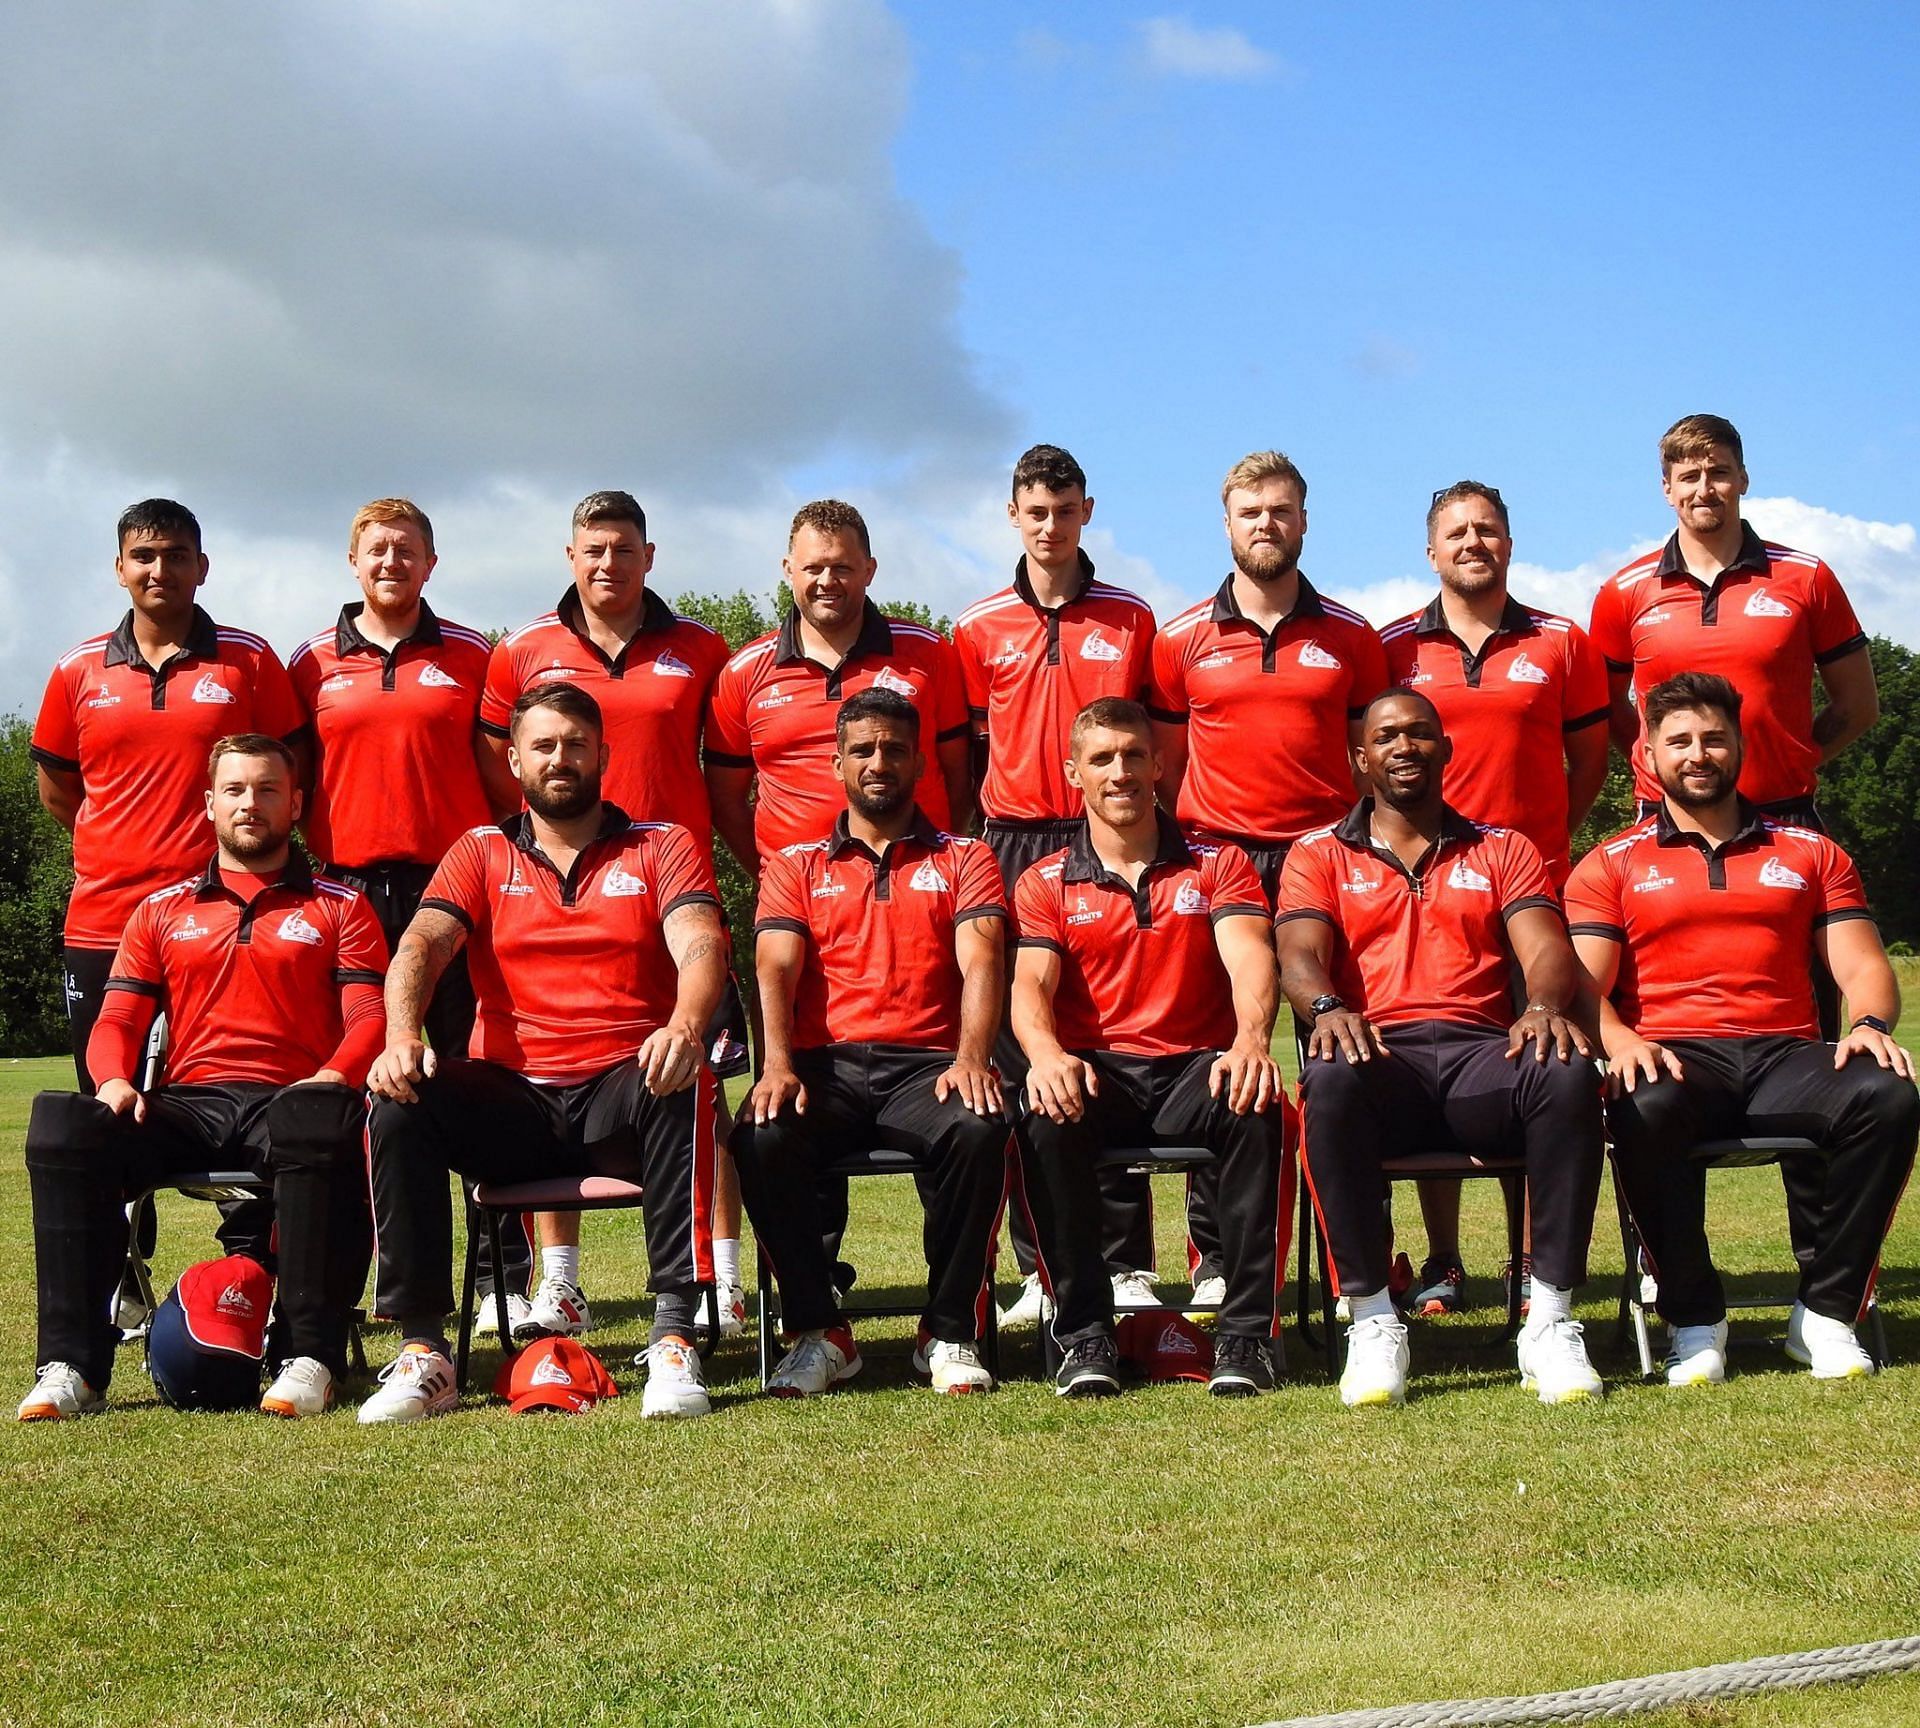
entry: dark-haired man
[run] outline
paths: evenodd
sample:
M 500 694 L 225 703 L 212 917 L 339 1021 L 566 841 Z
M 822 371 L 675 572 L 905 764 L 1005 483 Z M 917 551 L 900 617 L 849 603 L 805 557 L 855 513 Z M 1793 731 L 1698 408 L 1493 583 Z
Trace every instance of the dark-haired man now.
M 1518 831 L 1471 824 L 1443 800 L 1451 746 L 1433 701 L 1412 690 L 1380 695 L 1364 711 L 1354 765 L 1369 790 L 1340 824 L 1303 836 L 1287 856 L 1276 913 L 1282 982 L 1300 1024 L 1310 1026 L 1301 1083 L 1307 1177 L 1351 1319 L 1340 1396 L 1349 1407 L 1402 1403 L 1409 1365 L 1405 1329 L 1389 1296 L 1383 1159 L 1441 1145 L 1476 1153 L 1523 1151 L 1534 1237 L 1533 1303 L 1516 1348 L 1523 1383 L 1549 1405 L 1588 1400 L 1602 1390 L 1570 1310 L 1573 1289 L 1583 1281 L 1603 1151 L 1599 1087 L 1590 1062 L 1591 1009 L 1547 872 L 1536 848 Z M 1527 994 L 1525 1011 L 1512 1019 L 1511 978 L 1518 969 Z
M 457 1397 L 441 1331 L 453 1304 L 447 1172 L 495 1182 L 558 1175 L 612 1174 L 640 1180 L 654 1311 L 643 1415 L 699 1416 L 709 1407 L 693 1340 L 696 1285 L 711 1284 L 716 1084 L 702 1036 L 727 978 L 713 871 L 702 848 L 675 823 L 636 824 L 599 794 L 608 754 L 597 702 L 575 685 L 549 682 L 526 692 L 513 706 L 509 754 L 527 809 L 498 828 L 469 831 L 444 858 L 396 952 L 386 991 L 387 1044 L 368 1077 L 376 1099 L 369 1126 L 376 1221 L 397 1267 L 393 1300 L 404 1348 L 360 1413 L 362 1422 L 407 1422 L 450 1411 Z M 421 1019 L 439 973 L 465 945 L 478 1004 L 470 1059 L 441 1058 L 421 1043 Z
M 764 862 L 756 920 L 756 950 L 765 1043 L 761 1075 L 741 1109 L 731 1142 L 748 1210 L 781 1285 L 785 1328 L 795 1341 L 767 1386 L 777 1396 L 812 1396 L 857 1373 L 862 1361 L 834 1293 L 817 1192 L 818 1165 L 848 1145 L 880 1144 L 918 1155 L 929 1292 L 914 1362 L 944 1394 L 991 1390 L 992 1380 L 978 1349 L 994 1234 L 1005 1189 L 1009 1129 L 991 1056 L 1003 995 L 1005 899 L 996 862 L 985 843 L 940 832 L 918 811 L 913 793 L 924 767 L 918 711 L 897 692 L 875 687 L 847 699 L 838 710 L 835 765 L 845 787 L 845 808 L 827 839 L 779 851 Z
M 358 890 L 313 874 L 288 844 L 301 802 L 292 750 L 273 736 L 245 734 L 217 740 L 207 759 L 202 821 L 212 822 L 217 850 L 197 875 L 151 894 L 133 910 L 115 956 L 86 1054 L 98 1095 L 46 1092 L 36 1098 L 26 1140 L 38 1271 L 39 1376 L 19 1409 L 20 1420 L 61 1419 L 99 1408 L 111 1373 L 116 1336 L 109 1322 L 110 1297 L 127 1249 L 123 1205 L 166 1174 L 194 1168 L 247 1168 L 272 1185 L 278 1253 L 267 1253 L 264 1234 L 234 1249 L 278 1271 L 282 1362 L 260 1408 L 294 1418 L 325 1411 L 344 1372 L 349 1313 L 365 1281 L 370 1246 L 362 1164 L 363 1082 L 379 1041 L 379 984 L 387 952 L 373 913 Z M 148 1032 L 158 1011 L 170 1018 L 166 1081 L 140 1091 Z
M 1080 541 L 1094 510 L 1083 469 L 1066 450 L 1044 443 L 1025 451 L 1014 467 L 1008 513 L 1024 546 L 1010 586 L 962 611 L 953 629 L 974 732 L 984 838 L 997 856 L 1008 893 L 1028 866 L 1070 842 L 1084 802 L 1065 774 L 1072 720 L 1089 702 L 1106 695 L 1143 700 L 1150 680 L 1154 619 L 1145 600 L 1099 579 Z M 1104 1252 L 1121 1306 L 1154 1301 L 1151 1189 L 1146 1177 L 1103 1169 Z M 1015 1324 L 1042 1319 L 1045 1305 L 1023 1211 L 1014 1208 L 1008 1225 L 1024 1287 L 1001 1321 Z M 1009 1028 L 996 1052 L 1004 1077 L 1017 1084 L 1024 1066 Z
M 1910 1055 L 1892 1040 L 1900 995 L 1851 860 L 1820 832 L 1765 816 L 1737 790 L 1743 773 L 1742 698 L 1730 681 L 1714 674 L 1684 673 L 1655 685 L 1646 696 L 1640 766 L 1662 789 L 1654 813 L 1585 856 L 1567 886 L 1568 911 L 1579 956 L 1600 987 L 1614 1150 L 1627 1201 L 1658 1279 L 1658 1310 L 1673 1331 L 1667 1376 L 1671 1385 L 1715 1384 L 1725 1376 L 1726 1302 L 1705 1235 L 1705 1169 L 1689 1155 L 1700 1140 L 1739 1135 L 1806 1137 L 1819 1149 L 1798 1159 L 1789 1190 L 1807 1196 L 1805 1252 L 1786 1350 L 1819 1378 L 1852 1378 L 1873 1372 L 1853 1330 L 1872 1287 L 1879 1251 L 1914 1160 L 1920 1108 Z M 1831 973 L 1854 1019 L 1837 1044 L 1821 1040 L 1810 977 L 1815 961 Z
M 1278 998 L 1266 898 L 1249 862 L 1237 848 L 1188 837 L 1155 803 L 1160 768 L 1149 714 L 1138 702 L 1103 697 L 1082 710 L 1071 731 L 1069 777 L 1084 798 L 1085 815 L 1071 843 L 1024 873 L 1013 895 L 1019 944 L 1012 998 L 1013 1025 L 1029 1063 L 1020 1137 L 1024 1187 L 1035 1221 L 1043 1271 L 1055 1298 L 1054 1335 L 1064 1354 L 1055 1389 L 1062 1396 L 1099 1396 L 1119 1391 L 1113 1287 L 1105 1269 L 1094 1155 L 1099 1147 L 1201 1143 L 1213 1152 L 1225 1284 L 1210 1391 L 1244 1397 L 1272 1388 L 1279 1244 L 1287 1235 L 1284 1155 L 1289 1109 L 1269 1045 Z

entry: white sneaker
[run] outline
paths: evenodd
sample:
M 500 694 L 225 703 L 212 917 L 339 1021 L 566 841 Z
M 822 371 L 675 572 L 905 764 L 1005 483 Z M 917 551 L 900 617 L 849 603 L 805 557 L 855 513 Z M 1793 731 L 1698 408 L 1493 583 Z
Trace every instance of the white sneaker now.
M 490 1291 L 478 1299 L 472 1334 L 475 1338 L 498 1336 L 498 1306 L 494 1293 Z M 506 1295 L 510 1336 L 517 1336 L 530 1318 L 531 1304 L 526 1296 L 514 1290 Z
M 1039 1274 L 1035 1272 L 1025 1277 L 1019 1294 L 1012 1303 L 1000 1311 L 999 1324 L 1003 1327 L 1023 1326 L 1051 1319 L 1053 1311 L 1052 1299 L 1043 1291 Z
M 1341 1401 L 1349 1408 L 1401 1405 L 1405 1400 L 1409 1362 L 1406 1326 L 1397 1320 L 1374 1317 L 1355 1322 L 1347 1333 L 1347 1358 L 1340 1382 Z
M 360 1406 L 357 1419 L 361 1424 L 408 1423 L 446 1414 L 457 1408 L 458 1400 L 453 1366 L 443 1352 L 415 1342 L 404 1346 L 399 1355 L 379 1376 L 380 1385 Z
M 1567 1317 L 1525 1327 L 1517 1340 L 1517 1356 L 1523 1389 L 1536 1391 L 1541 1403 L 1548 1405 L 1560 1405 L 1599 1399 L 1603 1383 L 1588 1359 L 1581 1324 Z
M 832 1331 L 812 1330 L 800 1334 L 768 1382 L 766 1392 L 774 1397 L 797 1398 L 818 1395 L 857 1374 L 863 1364 L 849 1329 L 842 1325 Z
M 1725 1380 L 1728 1322 L 1723 1318 L 1715 1323 L 1675 1327 L 1666 1364 L 1666 1374 L 1669 1385 L 1678 1387 L 1717 1384 Z
M 915 1351 L 915 1366 L 930 1374 L 933 1390 L 943 1394 L 961 1395 L 994 1390 L 994 1382 L 974 1342 L 936 1340 L 929 1341 Z
M 1876 1372 L 1872 1359 L 1858 1341 L 1853 1326 L 1812 1312 L 1796 1301 L 1789 1316 L 1785 1346 L 1788 1357 L 1811 1368 L 1812 1377 L 1823 1380 L 1868 1377 Z
M 643 1418 L 701 1417 L 710 1413 L 711 1406 L 697 1351 L 676 1337 L 668 1337 L 653 1342 L 645 1353 L 647 1375 L 642 1400 Z
M 545 1336 L 577 1336 L 592 1329 L 591 1313 L 582 1289 L 578 1285 L 556 1277 L 543 1277 L 529 1305 L 525 1320 L 512 1326 L 513 1342 L 522 1343 Z
M 1216 1275 L 1203 1278 L 1195 1283 L 1190 1300 L 1193 1306 L 1185 1317 L 1193 1323 L 1205 1325 L 1214 1323 L 1217 1319 L 1217 1311 L 1226 1299 L 1225 1277 Z
M 716 1284 L 714 1294 L 718 1296 L 720 1316 L 719 1336 L 722 1340 L 740 1337 L 744 1334 L 747 1312 L 744 1289 L 739 1285 L 721 1281 Z M 695 1326 L 704 1337 L 710 1322 L 712 1296 L 703 1292 L 695 1317 Z
M 1160 1307 L 1160 1300 L 1152 1274 L 1147 1271 L 1135 1269 L 1112 1274 L 1113 1300 L 1116 1311 Z
M 295 1418 L 320 1415 L 332 1406 L 334 1399 L 333 1375 L 326 1365 L 311 1357 L 296 1357 L 283 1364 L 280 1372 L 261 1399 L 259 1407 L 263 1413 L 288 1418 Z
M 18 1406 L 17 1419 L 22 1422 L 68 1419 L 100 1411 L 105 1405 L 104 1394 L 93 1389 L 73 1366 L 56 1360 L 38 1369 L 35 1385 Z

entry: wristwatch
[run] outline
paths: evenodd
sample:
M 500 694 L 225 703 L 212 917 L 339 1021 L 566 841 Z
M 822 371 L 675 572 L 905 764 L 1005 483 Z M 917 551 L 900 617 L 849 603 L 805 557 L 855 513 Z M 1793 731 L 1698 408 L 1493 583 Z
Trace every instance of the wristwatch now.
M 1855 1017 L 1851 1024 L 1850 1031 L 1864 1026 L 1872 1029 L 1887 1037 L 1892 1035 L 1892 1027 L 1888 1022 L 1877 1016 L 1865 1014 Z
M 1343 999 L 1336 994 L 1324 994 L 1313 999 L 1309 1005 L 1309 1011 L 1314 1021 L 1327 1013 L 1343 1010 L 1346 1006 Z

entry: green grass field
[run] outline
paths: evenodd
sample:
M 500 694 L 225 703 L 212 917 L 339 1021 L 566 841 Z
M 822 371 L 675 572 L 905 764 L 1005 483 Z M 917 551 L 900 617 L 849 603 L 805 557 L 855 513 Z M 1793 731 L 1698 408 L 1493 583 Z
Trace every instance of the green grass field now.
M 413 1430 L 359 1429 L 349 1410 L 296 1426 L 252 1416 L 186 1418 L 157 1406 L 134 1351 L 124 1352 L 106 1417 L 67 1425 L 0 1425 L 6 1520 L 0 1539 L 0 1723 L 339 1724 L 1230 1724 L 1397 1701 L 1557 1688 L 1685 1666 L 1920 1631 L 1920 1367 L 1901 1365 L 1869 1384 L 1815 1385 L 1779 1353 L 1780 1313 L 1737 1319 L 1734 1377 L 1723 1389 L 1685 1395 L 1638 1384 L 1611 1327 L 1620 1252 L 1605 1194 L 1585 1317 L 1611 1394 L 1602 1406 L 1551 1413 L 1519 1392 L 1509 1355 L 1494 1346 L 1501 1234 L 1492 1184 L 1469 1184 L 1467 1242 L 1475 1313 L 1415 1327 L 1415 1398 L 1400 1413 L 1343 1412 L 1319 1362 L 1289 1333 L 1290 1379 L 1259 1401 L 1211 1401 L 1198 1386 L 1143 1389 L 1106 1403 L 1066 1405 L 1035 1381 L 1031 1334 L 1013 1335 L 1010 1383 L 988 1399 L 940 1400 L 908 1381 L 906 1323 L 863 1328 L 868 1370 L 845 1392 L 797 1407 L 757 1399 L 751 1339 L 725 1347 L 711 1369 L 717 1412 L 694 1424 L 643 1424 L 636 1395 L 578 1419 L 512 1417 L 479 1404 Z M 21 1137 L 32 1092 L 70 1073 L 53 1060 L 0 1063 L 0 1388 L 14 1398 L 31 1380 L 33 1284 Z M 645 1328 L 637 1218 L 606 1213 L 587 1219 L 587 1277 L 600 1327 L 590 1340 L 629 1390 Z M 1910 1724 L 1920 1719 L 1920 1678 L 1638 1719 L 1679 1724 Z M 1715 1179 L 1715 1242 L 1738 1288 L 1778 1287 L 1786 1253 L 1777 1175 L 1759 1170 Z M 919 1221 L 909 1185 L 858 1183 L 850 1246 L 870 1288 L 915 1281 Z M 1883 1291 L 1895 1356 L 1920 1361 L 1920 1230 L 1909 1211 L 1889 1245 Z M 159 1276 L 210 1252 L 210 1208 L 173 1198 L 163 1205 Z M 1177 1190 L 1163 1189 L 1162 1265 L 1179 1267 Z M 394 1351 L 392 1332 L 369 1334 L 376 1366 Z

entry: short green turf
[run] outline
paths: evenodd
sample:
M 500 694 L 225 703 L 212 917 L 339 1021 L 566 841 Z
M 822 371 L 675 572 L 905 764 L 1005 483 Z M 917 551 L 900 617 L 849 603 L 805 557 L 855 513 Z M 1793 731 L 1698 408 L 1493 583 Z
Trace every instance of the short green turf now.
M 863 1328 L 866 1370 L 846 1391 L 802 1405 L 759 1400 L 751 1339 L 725 1346 L 712 1368 L 716 1414 L 696 1424 L 643 1424 L 633 1395 L 582 1418 L 515 1418 L 473 1397 L 457 1416 L 405 1430 L 358 1428 L 349 1409 L 309 1423 L 179 1415 L 157 1406 L 134 1351 L 124 1351 L 108 1415 L 75 1424 L 0 1425 L 0 1724 L 437 1724 L 1233 1724 L 1418 1699 L 1533 1691 L 1920 1630 L 1920 1329 L 1920 1226 L 1906 1219 L 1891 1238 L 1882 1286 L 1896 1367 L 1869 1384 L 1817 1385 L 1783 1360 L 1780 1312 L 1738 1318 L 1732 1380 L 1686 1395 L 1638 1383 L 1611 1326 L 1621 1253 L 1604 1193 L 1584 1317 L 1610 1391 L 1601 1407 L 1548 1412 L 1523 1395 L 1496 1333 L 1501 1229 L 1493 1184 L 1468 1185 L 1469 1314 L 1414 1326 L 1415 1397 L 1402 1412 L 1343 1412 L 1314 1353 L 1288 1330 L 1289 1379 L 1275 1396 L 1234 1403 L 1182 1385 L 1070 1406 L 1036 1383 L 1031 1333 L 1009 1339 L 1009 1383 L 988 1398 L 940 1401 L 910 1380 L 905 1321 Z M 25 1391 L 33 1360 L 30 1228 L 20 1146 L 31 1092 L 68 1074 L 52 1059 L 0 1065 L 0 1390 Z M 586 1220 L 586 1276 L 600 1327 L 589 1339 L 631 1394 L 646 1323 L 637 1219 L 604 1213 Z M 1675 1725 L 1906 1725 L 1920 1720 L 1920 1679 L 1642 1717 Z M 1717 1176 L 1712 1191 L 1716 1248 L 1737 1289 L 1782 1288 L 1786 1249 L 1776 1173 Z M 856 1184 L 850 1247 L 867 1288 L 905 1288 L 917 1279 L 918 1220 L 910 1186 L 893 1179 Z M 161 1279 L 211 1251 L 209 1208 L 172 1197 L 162 1206 Z M 1161 1185 L 1161 1264 L 1180 1267 L 1177 1187 Z M 376 1367 L 396 1340 L 369 1333 Z

